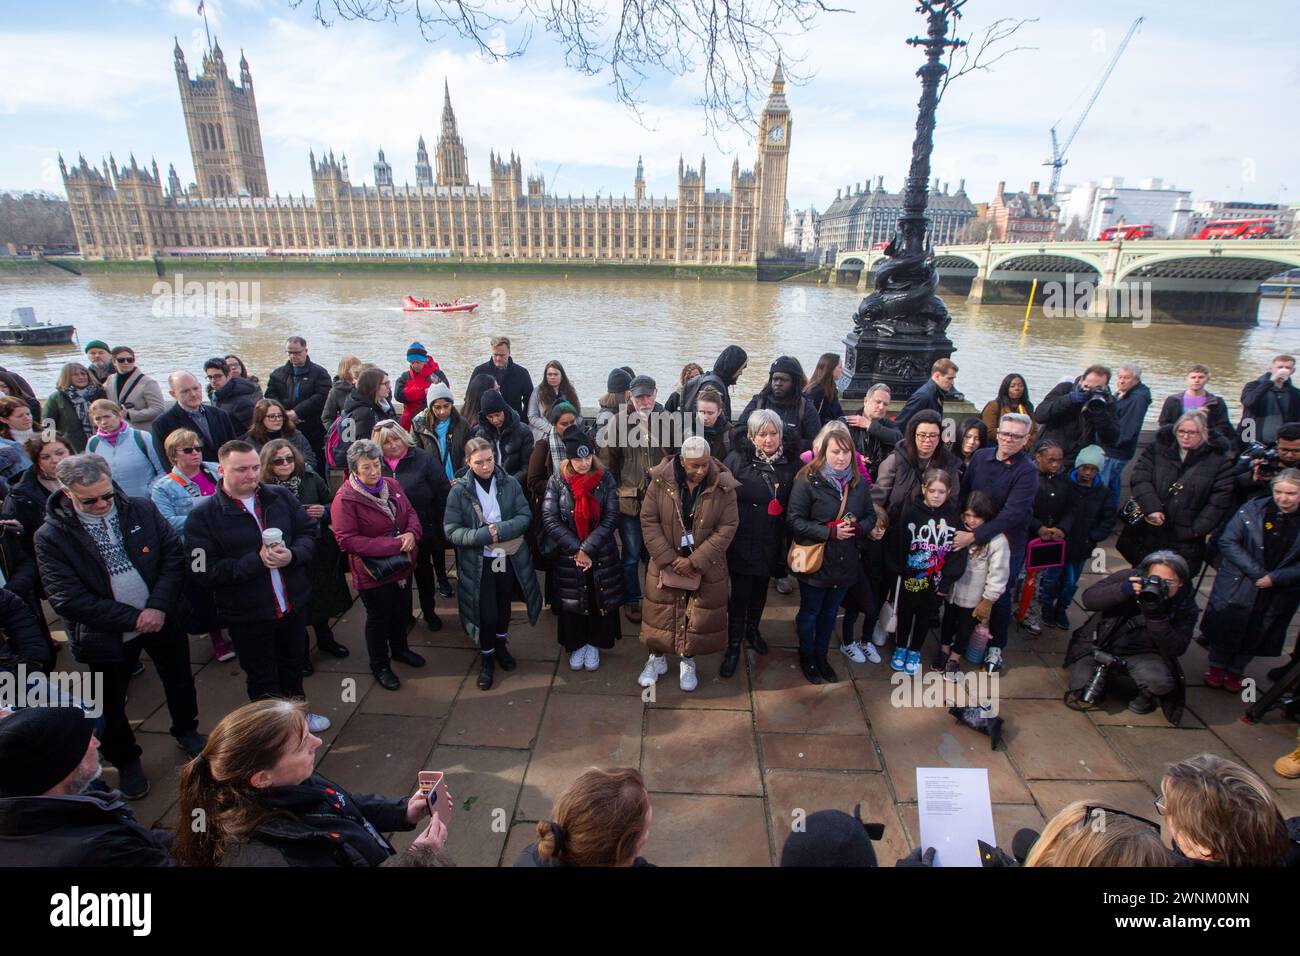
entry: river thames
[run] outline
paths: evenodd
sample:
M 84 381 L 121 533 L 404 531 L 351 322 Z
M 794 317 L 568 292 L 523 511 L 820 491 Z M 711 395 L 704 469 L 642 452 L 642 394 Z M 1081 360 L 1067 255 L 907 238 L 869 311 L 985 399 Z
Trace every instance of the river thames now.
M 537 379 L 545 362 L 556 357 L 563 363 L 585 404 L 595 404 L 611 367 L 626 364 L 659 380 L 661 400 L 675 384 L 683 363 L 694 360 L 708 368 L 722 347 L 736 342 L 747 350 L 752 360 L 735 393 L 742 403 L 762 386 L 768 363 L 778 354 L 796 355 L 810 373 L 822 351 L 840 351 L 862 293 L 852 287 L 725 280 L 676 280 L 627 276 L 578 278 L 473 274 L 460 281 L 444 274 L 372 274 L 331 278 L 312 276 L 232 276 L 259 283 L 256 321 L 235 317 L 190 318 L 155 314 L 152 276 L 60 276 L 51 274 L 0 277 L 0 317 L 16 306 L 32 306 L 42 321 L 75 324 L 81 344 L 95 338 L 135 348 L 141 368 L 162 380 L 171 369 L 187 368 L 199 375 L 204 358 L 236 352 L 260 379 L 285 360 L 282 342 L 291 333 L 307 337 L 313 359 L 333 371 L 340 357 L 349 353 L 379 364 L 395 378 L 404 368 L 405 345 L 420 340 L 448 373 L 457 396 L 462 395 L 470 369 L 488 358 L 490 334 L 509 335 L 515 358 Z M 1213 370 L 1209 390 L 1225 395 L 1236 419 L 1241 385 L 1264 372 L 1274 354 L 1300 350 L 1300 303 L 1293 303 L 1275 328 L 1282 300 L 1262 299 L 1257 328 L 1241 329 L 1159 324 L 1144 327 L 1082 318 L 1045 318 L 1037 307 L 1022 335 L 1024 306 L 967 307 L 961 295 L 944 296 L 954 318 L 948 333 L 957 346 L 958 387 L 977 406 L 992 398 L 1002 377 L 1011 370 L 1026 375 L 1032 399 L 1039 399 L 1064 376 L 1075 376 L 1088 364 L 1138 361 L 1157 400 L 1149 413 L 1153 422 L 1161 397 L 1182 386 L 1187 365 L 1201 361 Z M 0 363 L 26 376 L 40 395 L 51 392 L 61 363 L 83 359 L 79 347 L 0 348 Z M 438 302 L 456 296 L 482 303 L 475 313 L 457 316 L 401 312 L 399 303 L 406 292 Z M 204 272 L 191 277 L 206 282 L 218 277 Z

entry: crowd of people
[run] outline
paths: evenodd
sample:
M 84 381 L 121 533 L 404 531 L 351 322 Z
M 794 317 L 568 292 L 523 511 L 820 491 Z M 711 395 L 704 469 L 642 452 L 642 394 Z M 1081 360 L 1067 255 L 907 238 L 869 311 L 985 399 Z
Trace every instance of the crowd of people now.
M 1210 653 L 1205 684 L 1238 692 L 1254 658 L 1280 656 L 1300 599 L 1300 398 L 1293 356 L 1281 355 L 1242 391 L 1237 424 L 1202 364 L 1188 370 L 1185 390 L 1163 399 L 1153 440 L 1141 438 L 1151 396 L 1138 365 L 1092 366 L 1055 384 L 1036 404 L 1025 376 L 1010 373 L 980 414 L 953 420 L 957 364 L 943 358 L 896 414 L 884 383 L 852 402 L 838 391 L 843 370 L 835 353 L 821 356 L 810 379 L 797 357 L 777 356 L 756 396 L 732 396 L 750 358 L 738 345 L 726 348 L 710 366 L 688 363 L 662 405 L 657 380 L 628 366 L 612 369 L 590 419 L 561 361 L 547 362 L 537 386 L 501 335 L 467 381 L 459 408 L 448 376 L 421 342 L 410 343 L 395 386 L 385 368 L 345 355 L 332 375 L 295 335 L 263 388 L 236 354 L 203 361 L 203 378 L 181 368 L 156 381 L 129 347 L 90 342 L 84 363 L 66 363 L 43 405 L 22 376 L 0 368 L 1 666 L 40 683 L 63 645 L 53 640 L 42 602 L 61 620 L 76 660 L 104 676 L 104 708 L 87 745 L 81 723 L 60 715 L 72 767 L 29 794 L 0 783 L 0 850 L 5 846 L 5 799 L 67 793 L 99 752 L 119 770 L 118 798 L 139 799 L 151 788 L 124 705 L 144 651 L 159 673 L 174 738 L 188 756 L 181 802 L 229 821 L 200 839 L 178 835 L 174 859 L 193 865 L 285 858 L 375 864 L 395 856 L 380 832 L 432 822 L 416 844 L 437 857 L 448 820 L 428 800 L 351 797 L 313 772 L 312 755 L 330 721 L 309 709 L 304 686 L 315 654 L 350 655 L 330 625 L 361 597 L 368 664 L 380 689 L 400 689 L 400 671 L 426 664 L 409 644 L 413 628 L 442 629 L 436 602 L 455 600 L 461 627 L 478 652 L 478 689 L 487 690 L 517 667 L 509 648 L 512 602 L 522 601 L 534 626 L 547 608 L 569 669 L 595 671 L 633 624 L 648 655 L 637 682 L 649 689 L 676 663 L 681 691 L 695 691 L 703 664 L 732 680 L 747 648 L 768 654 L 762 627 L 769 590 L 799 594 L 795 623 L 800 671 L 810 684 L 839 682 L 831 645 L 851 665 L 884 664 L 908 676 L 930 670 L 959 681 L 967 663 L 998 674 L 1014 621 L 1031 638 L 1047 627 L 1070 630 L 1068 705 L 1085 710 L 1118 687 L 1133 711 L 1181 719 L 1185 683 L 1180 661 L 1198 630 Z M 650 828 L 650 806 L 636 772 L 612 770 L 578 780 L 520 862 L 529 866 L 635 863 Z M 207 635 L 217 661 L 238 660 L 251 704 L 225 717 L 210 738 L 200 734 L 188 635 Z M 1131 846 L 1041 847 L 1072 835 L 1054 820 L 1025 862 L 1153 857 L 1140 827 Z M 1069 617 L 1085 568 L 1117 527 L 1125 568 L 1112 570 L 1078 597 L 1086 619 Z M 617 833 L 584 834 L 585 821 L 614 819 L 587 806 L 602 793 L 626 815 Z M 1250 772 L 1204 760 L 1186 773 L 1225 777 L 1224 787 L 1257 789 Z M 1183 849 L 1232 856 L 1188 817 Z M 1195 597 L 1207 562 L 1217 570 L 1204 615 Z M 828 817 L 824 834 L 857 834 L 863 826 Z M 1278 773 L 1300 777 L 1300 749 L 1277 762 Z M 1300 650 L 1268 680 L 1294 679 Z M 122 821 L 130 814 L 109 795 L 103 811 Z M 18 740 L 29 715 L 0 722 Z M 795 860 L 826 848 L 786 848 Z M 330 836 L 339 815 L 352 826 Z

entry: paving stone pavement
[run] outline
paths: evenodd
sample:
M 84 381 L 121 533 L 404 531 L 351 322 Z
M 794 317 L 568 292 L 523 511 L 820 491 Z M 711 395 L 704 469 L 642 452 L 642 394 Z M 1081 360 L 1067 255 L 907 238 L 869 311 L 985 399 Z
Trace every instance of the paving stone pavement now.
M 1206 750 L 1236 759 L 1261 774 L 1288 814 L 1300 814 L 1300 780 L 1285 780 L 1272 771 L 1272 760 L 1296 747 L 1297 724 L 1275 711 L 1257 726 L 1241 723 L 1242 700 L 1202 686 L 1205 652 L 1193 643 L 1183 661 L 1188 680 L 1187 717 L 1176 729 L 1158 713 L 1138 717 L 1116 702 L 1086 715 L 1062 706 L 1065 673 L 1060 666 L 1068 633 L 1049 629 L 1036 639 L 1013 628 L 999 689 L 1001 714 L 1007 720 L 1006 746 L 991 752 L 988 738 L 957 724 L 944 707 L 901 706 L 888 664 L 855 666 L 833 651 L 839 684 L 810 687 L 797 670 L 793 619 L 798 597 L 771 591 L 764 629 L 772 651 L 761 657 L 749 650 L 732 680 L 717 677 L 720 655 L 699 659 L 699 688 L 689 695 L 678 688 L 675 661 L 648 702 L 634 682 L 645 657 L 634 625 L 624 620 L 622 640 L 594 673 L 571 671 L 554 638 L 554 620 L 549 611 L 531 628 L 517 603 L 510 644 L 520 666 L 485 693 L 476 689 L 476 658 L 451 601 L 439 601 L 444 630 L 432 634 L 419 621 L 410 639 L 429 662 L 423 669 L 394 666 L 404 684 L 398 692 L 383 691 L 366 670 L 360 601 L 336 624 L 335 633 L 353 652 L 345 661 L 314 654 L 318 670 L 306 681 L 312 708 L 333 720 L 319 755 L 320 771 L 352 791 L 398 794 L 412 787 L 420 769 L 444 769 L 456 809 L 448 849 L 459 865 L 511 865 L 566 785 L 589 766 L 633 765 L 644 773 L 656 813 L 645 855 L 660 865 L 750 866 L 775 864 L 791 824 L 816 809 L 863 807 L 863 818 L 886 823 L 878 854 L 886 864 L 909 851 L 918 839 L 915 776 L 917 766 L 982 767 L 989 771 L 995 829 L 1004 847 L 1020 826 L 1039 826 L 1074 798 L 1100 802 L 1155 819 L 1153 802 L 1166 762 Z M 133 680 L 128 708 L 154 789 L 133 807 L 142 823 L 174 824 L 177 774 L 184 758 L 167 733 L 168 719 L 155 673 L 146 659 L 146 674 Z M 245 699 L 243 676 L 235 662 L 215 663 L 206 637 L 191 640 L 203 732 Z M 1248 675 L 1260 681 L 1279 660 L 1256 660 Z M 1070 614 L 1076 627 L 1086 616 L 1077 604 Z M 403 847 L 412 836 L 398 833 L 394 842 Z M 1100 577 L 1090 573 L 1079 592 Z M 1212 580 L 1202 583 L 1202 606 Z M 65 652 L 59 665 L 76 666 Z

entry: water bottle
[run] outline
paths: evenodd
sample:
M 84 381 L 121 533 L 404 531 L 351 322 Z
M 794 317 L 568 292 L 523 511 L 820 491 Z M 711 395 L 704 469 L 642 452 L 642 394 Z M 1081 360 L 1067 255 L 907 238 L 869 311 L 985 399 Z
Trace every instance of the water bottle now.
M 975 627 L 969 640 L 964 659 L 973 664 L 978 665 L 983 662 L 991 635 L 986 625 L 978 623 Z

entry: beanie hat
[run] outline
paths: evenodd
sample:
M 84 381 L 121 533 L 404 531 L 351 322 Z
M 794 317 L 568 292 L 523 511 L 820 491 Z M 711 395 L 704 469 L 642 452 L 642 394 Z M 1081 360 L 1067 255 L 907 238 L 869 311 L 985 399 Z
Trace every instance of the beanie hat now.
M 491 414 L 508 412 L 508 405 L 499 390 L 491 389 L 484 392 L 480 400 L 479 416 L 481 417 Z
M 406 357 L 408 363 L 416 361 L 427 362 L 429 358 L 429 354 L 423 345 L 418 342 L 413 342 L 408 347 Z
M 441 382 L 436 382 L 430 385 L 426 393 L 426 403 L 431 406 L 436 401 L 441 399 L 449 401 L 455 404 L 453 394 L 449 387 Z
M 95 339 L 88 342 L 83 352 L 88 353 L 93 348 L 97 348 L 106 351 L 110 351 L 109 346 L 102 340 Z
M 551 425 L 555 424 L 561 416 L 567 413 L 579 418 L 581 417 L 580 413 L 571 403 L 566 400 L 556 401 L 547 414 L 547 420 Z
M 609 374 L 607 382 L 607 392 L 613 394 L 620 395 L 629 389 L 632 379 L 631 375 L 621 368 L 616 368 Z
M 1099 470 L 1103 467 L 1105 460 L 1105 456 L 1103 450 L 1098 446 L 1094 444 L 1085 447 L 1079 451 L 1076 457 L 1075 462 L 1076 467 L 1082 465 L 1091 465 L 1095 467 Z
M 565 459 L 586 458 L 596 453 L 596 442 L 579 427 L 574 427 L 564 434 L 563 440 Z
M 34 796 L 43 795 L 66 778 L 76 769 L 85 756 L 94 728 L 93 721 L 78 707 L 34 707 L 19 710 L 10 716 L 0 720 L 0 797 Z
M 860 818 L 860 804 L 852 816 L 840 810 L 825 810 L 816 812 L 806 817 L 804 829 L 790 834 L 782 848 L 780 867 L 874 867 L 878 866 L 871 840 L 883 837 L 883 826 L 878 824 L 864 824 Z
M 798 360 L 790 356 L 780 356 L 770 365 L 769 375 L 780 372 L 788 374 L 796 380 L 805 378 L 802 367 Z

